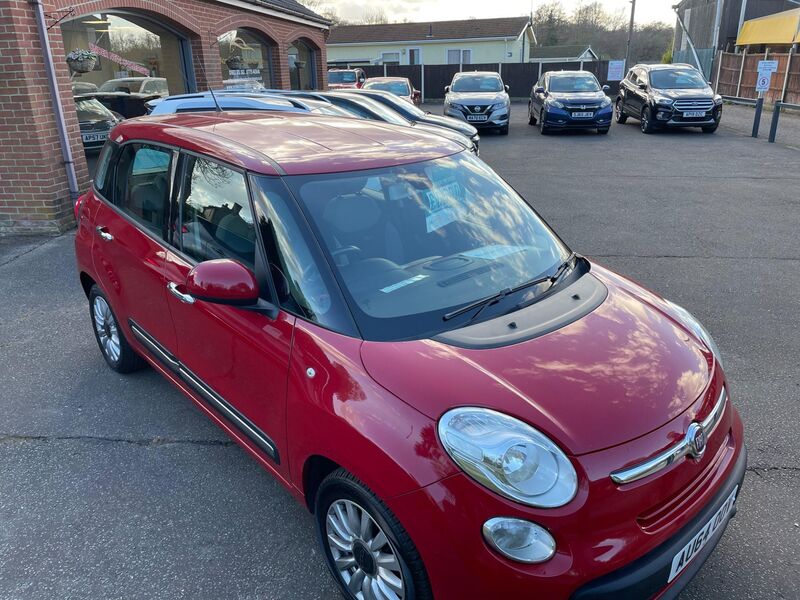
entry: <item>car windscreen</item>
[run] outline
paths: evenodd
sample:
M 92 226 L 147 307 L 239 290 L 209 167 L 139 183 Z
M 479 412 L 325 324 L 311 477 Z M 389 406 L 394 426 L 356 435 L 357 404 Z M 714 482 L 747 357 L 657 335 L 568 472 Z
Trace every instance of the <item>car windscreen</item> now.
M 549 86 L 549 90 L 552 92 L 568 93 L 573 92 L 597 92 L 601 89 L 595 77 L 591 75 L 559 75 L 550 77 Z
M 451 91 L 456 92 L 500 92 L 504 90 L 502 80 L 497 75 L 469 75 L 461 75 L 455 78 L 451 86 Z
M 365 89 L 374 89 L 388 92 L 400 96 L 410 96 L 410 91 L 407 83 L 402 81 L 375 81 L 373 82 L 368 82 L 364 85 Z
M 414 105 L 392 94 L 373 90 L 374 94 L 365 93 L 363 95 L 367 96 L 392 108 L 404 116 L 410 119 L 424 117 L 426 113 Z
M 658 89 L 702 89 L 708 86 L 706 81 L 700 73 L 693 69 L 659 69 L 653 70 L 649 73 L 651 87 Z
M 96 98 L 82 98 L 75 101 L 77 115 L 80 122 L 114 121 L 114 115 L 103 105 Z
M 335 84 L 346 83 L 356 83 L 356 73 L 353 71 L 328 71 L 328 77 L 329 83 Z
M 463 325 L 471 313 L 451 319 L 443 319 L 447 313 L 483 298 L 555 270 L 570 253 L 532 208 L 483 162 L 464 152 L 447 157 L 406 165 L 344 173 L 285 177 L 286 182 L 300 203 L 336 275 L 361 332 L 366 339 L 381 340 L 420 339 Z M 534 287 L 514 295 L 519 303 L 544 290 Z

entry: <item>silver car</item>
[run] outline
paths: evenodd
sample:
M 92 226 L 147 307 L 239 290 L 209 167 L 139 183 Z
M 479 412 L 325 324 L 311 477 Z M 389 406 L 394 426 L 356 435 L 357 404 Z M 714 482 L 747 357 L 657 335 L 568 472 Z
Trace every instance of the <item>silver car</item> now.
M 508 134 L 511 107 L 508 92 L 508 86 L 504 84 L 499 74 L 495 72 L 472 71 L 455 73 L 450 85 L 445 87 L 444 115 L 461 119 L 480 129 L 492 128 L 497 130 L 504 135 Z

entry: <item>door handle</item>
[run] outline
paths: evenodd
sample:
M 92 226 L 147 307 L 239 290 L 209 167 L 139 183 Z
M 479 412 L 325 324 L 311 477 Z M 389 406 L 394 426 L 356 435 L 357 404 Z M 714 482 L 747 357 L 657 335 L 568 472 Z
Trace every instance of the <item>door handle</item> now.
M 170 292 L 183 303 L 188 304 L 192 304 L 195 302 L 195 298 L 188 294 L 183 293 L 178 290 L 178 284 L 172 282 L 167 283 L 167 288 Z
M 97 226 L 96 231 L 103 240 L 108 242 L 113 241 L 114 237 L 111 233 L 108 232 L 104 226 Z

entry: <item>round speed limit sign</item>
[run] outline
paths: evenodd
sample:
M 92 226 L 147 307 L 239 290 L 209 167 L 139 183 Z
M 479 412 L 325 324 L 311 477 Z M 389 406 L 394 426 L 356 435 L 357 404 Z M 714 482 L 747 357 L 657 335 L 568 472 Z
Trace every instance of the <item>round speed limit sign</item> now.
M 764 92 L 769 90 L 771 78 L 771 73 L 761 73 L 757 79 L 756 92 Z

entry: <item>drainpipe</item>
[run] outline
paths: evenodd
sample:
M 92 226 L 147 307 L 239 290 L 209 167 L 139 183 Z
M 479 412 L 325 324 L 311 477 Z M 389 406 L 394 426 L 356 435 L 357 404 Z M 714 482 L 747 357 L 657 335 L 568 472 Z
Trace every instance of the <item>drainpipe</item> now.
M 47 31 L 43 6 L 40 0 L 27 0 L 35 8 L 38 33 L 44 57 L 44 62 L 47 74 L 48 82 L 53 102 L 53 110 L 60 141 L 69 190 L 69 195 L 72 206 L 76 203 L 80 193 L 75 168 L 72 152 L 67 133 L 63 106 L 60 98 L 53 60 L 52 51 Z

